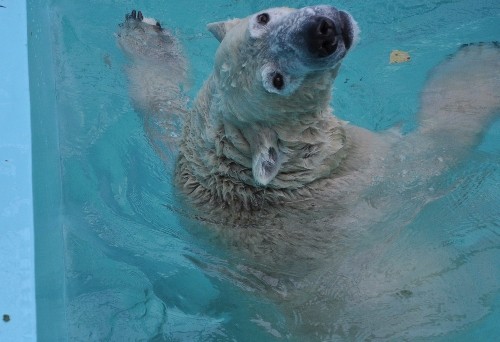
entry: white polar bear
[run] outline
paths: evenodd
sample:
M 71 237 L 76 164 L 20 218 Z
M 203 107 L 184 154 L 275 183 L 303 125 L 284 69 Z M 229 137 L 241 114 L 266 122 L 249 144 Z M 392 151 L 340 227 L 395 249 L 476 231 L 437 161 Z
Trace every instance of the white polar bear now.
M 267 293 L 286 303 L 288 310 L 301 317 L 300 329 L 311 329 L 325 337 L 339 336 L 346 323 L 333 324 L 328 312 L 349 306 L 360 317 L 378 305 L 374 299 L 388 293 L 418 293 L 415 289 L 403 291 L 415 277 L 395 261 L 389 263 L 397 277 L 383 280 L 365 277 L 361 270 L 379 267 L 374 258 L 380 252 L 375 245 L 364 241 L 380 241 L 410 221 L 424 204 L 439 196 L 432 185 L 433 178 L 452 166 L 478 141 L 484 128 L 500 107 L 500 49 L 497 43 L 465 45 L 454 55 L 433 70 L 422 95 L 419 128 L 405 137 L 395 132 L 374 133 L 335 118 L 330 106 L 333 82 L 343 59 L 356 43 L 359 31 L 356 22 L 348 13 L 329 6 L 313 6 L 300 9 L 277 8 L 261 11 L 246 18 L 208 24 L 208 28 L 220 42 L 213 72 L 200 91 L 191 110 L 187 108 L 182 89 L 186 81 L 187 64 L 176 39 L 153 19 L 145 19 L 140 11 L 129 14 L 118 35 L 120 44 L 133 61 L 129 69 L 132 101 L 143 115 L 151 141 L 162 157 L 171 160 L 171 150 L 178 147 L 175 181 L 182 198 L 199 219 L 222 235 L 222 239 L 237 251 L 251 256 L 250 269 L 273 278 Z M 442 308 L 423 308 L 415 306 L 414 310 L 423 310 L 420 316 L 410 318 L 400 331 L 406 331 Z M 379 320 L 370 317 L 373 335 L 388 324 L 382 313 Z M 425 252 L 417 257 L 423 262 L 440 257 L 438 251 L 431 255 Z M 358 255 L 349 254 L 350 249 L 357 249 Z M 363 319 L 359 318 L 359 330 Z

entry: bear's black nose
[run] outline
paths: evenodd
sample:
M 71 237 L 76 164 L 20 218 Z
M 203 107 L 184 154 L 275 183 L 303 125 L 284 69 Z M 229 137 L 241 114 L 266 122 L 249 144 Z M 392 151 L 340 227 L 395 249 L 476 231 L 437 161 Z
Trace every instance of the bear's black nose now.
M 321 16 L 317 16 L 312 18 L 311 18 L 305 28 L 304 32 L 309 51 L 313 56 L 321 58 L 322 57 L 326 57 L 334 53 L 337 49 L 338 39 L 341 33 L 338 30 L 333 20 L 327 17 Z

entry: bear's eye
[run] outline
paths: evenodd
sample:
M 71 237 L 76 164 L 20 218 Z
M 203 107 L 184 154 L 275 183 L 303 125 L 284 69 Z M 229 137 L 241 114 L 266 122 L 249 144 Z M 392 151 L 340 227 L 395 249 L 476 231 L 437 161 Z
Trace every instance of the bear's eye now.
M 270 18 L 269 14 L 267 13 L 261 13 L 256 17 L 257 23 L 262 24 L 260 25 L 265 25 L 269 22 Z
M 277 73 L 273 76 L 272 82 L 273 86 L 277 89 L 280 90 L 283 88 L 284 84 L 283 74 Z

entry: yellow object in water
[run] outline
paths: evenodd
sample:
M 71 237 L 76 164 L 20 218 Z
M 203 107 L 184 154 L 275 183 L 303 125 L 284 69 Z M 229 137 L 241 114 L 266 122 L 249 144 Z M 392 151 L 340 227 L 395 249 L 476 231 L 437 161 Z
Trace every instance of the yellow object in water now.
M 393 50 L 390 55 L 390 62 L 391 64 L 396 63 L 402 63 L 410 61 L 411 58 L 410 57 L 409 53 L 404 51 L 398 50 Z

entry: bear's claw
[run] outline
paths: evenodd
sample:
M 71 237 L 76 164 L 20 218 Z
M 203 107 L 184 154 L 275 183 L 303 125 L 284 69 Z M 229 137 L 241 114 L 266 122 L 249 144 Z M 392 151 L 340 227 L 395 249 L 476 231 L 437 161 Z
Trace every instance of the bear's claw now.
M 135 20 L 143 21 L 144 17 L 141 11 L 132 10 L 130 14 L 126 14 L 125 19 L 128 20 L 130 19 Z
M 136 10 L 131 10 L 133 11 L 129 14 L 126 14 L 125 19 L 127 20 L 132 19 L 136 20 L 134 19 L 137 19 Z
M 151 25 L 156 26 L 159 30 L 163 30 L 159 22 L 158 21 L 151 18 L 145 18 L 142 13 L 141 11 L 132 10 L 131 13 L 126 14 L 125 17 L 125 21 L 132 20 L 136 20 L 140 22 L 144 22 Z

